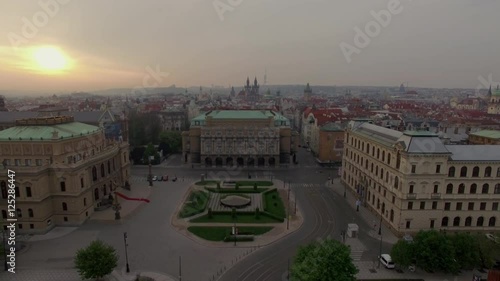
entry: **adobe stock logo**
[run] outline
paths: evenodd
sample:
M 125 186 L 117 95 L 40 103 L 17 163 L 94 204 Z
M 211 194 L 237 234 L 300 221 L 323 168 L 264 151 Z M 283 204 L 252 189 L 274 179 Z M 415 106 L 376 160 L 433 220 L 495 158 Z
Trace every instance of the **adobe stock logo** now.
M 165 78 L 169 77 L 170 73 L 165 72 L 161 72 L 160 67 L 159 65 L 156 65 L 156 69 L 153 69 L 149 66 L 146 67 L 145 70 L 147 74 L 144 75 L 142 81 L 142 86 L 137 86 L 132 89 L 132 94 L 147 94 L 147 92 L 146 88 L 157 87 L 163 82 Z
M 387 27 L 391 22 L 393 16 L 401 13 L 403 9 L 399 0 L 390 0 L 387 5 L 387 10 L 380 10 L 379 12 L 371 11 L 370 13 L 374 19 L 374 20 L 367 22 L 364 28 L 364 31 L 360 28 L 356 26 L 354 29 L 355 33 L 354 40 L 354 46 L 348 43 L 344 42 L 340 43 L 340 48 L 347 62 L 351 63 L 353 54 L 360 54 L 362 49 L 366 48 L 370 44 L 372 39 L 378 36 L 381 32 L 383 27 Z
M 240 5 L 243 1 L 244 0 L 215 0 L 213 3 L 214 8 L 216 12 L 219 17 L 220 21 L 224 21 L 224 13 L 234 11 L 236 7 Z
M 66 5 L 72 0 L 40 0 L 38 3 L 41 9 L 32 15 L 31 20 L 25 17 L 21 17 L 22 25 L 20 34 L 18 34 L 10 31 L 7 35 L 13 49 L 16 51 L 21 44 L 25 44 L 29 43 L 29 39 L 33 39 L 38 33 L 40 29 L 46 26 L 49 22 L 50 18 L 54 18 L 61 10 L 61 5 Z
M 500 85 L 500 82 L 494 82 L 493 79 L 493 74 L 490 73 L 486 79 L 482 76 L 478 76 L 478 79 L 480 83 L 477 85 L 475 91 L 476 95 L 479 95 L 481 89 L 489 89 L 489 87 L 495 87 L 498 85 Z

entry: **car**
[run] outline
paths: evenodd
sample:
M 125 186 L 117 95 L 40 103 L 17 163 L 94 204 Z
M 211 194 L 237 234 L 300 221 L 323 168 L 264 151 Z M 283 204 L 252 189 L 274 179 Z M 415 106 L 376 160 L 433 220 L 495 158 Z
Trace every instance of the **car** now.
M 388 254 L 382 254 L 380 257 L 380 262 L 388 269 L 394 269 L 395 267 L 395 265 L 393 261 L 392 260 L 391 256 Z
M 157 181 L 157 176 L 153 176 L 152 179 L 152 181 Z
M 157 176 L 157 181 L 162 181 L 162 176 L 160 175 L 161 176 Z
M 407 234 L 403 236 L 403 240 L 407 242 L 408 243 L 413 243 L 413 237 L 411 235 Z
M 168 175 L 164 175 L 162 179 L 164 180 L 162 181 L 168 181 Z
M 488 233 L 489 234 L 485 234 L 487 238 L 488 239 L 492 241 L 493 242 L 498 243 L 496 244 L 500 243 L 500 241 L 499 237 L 496 236 Z

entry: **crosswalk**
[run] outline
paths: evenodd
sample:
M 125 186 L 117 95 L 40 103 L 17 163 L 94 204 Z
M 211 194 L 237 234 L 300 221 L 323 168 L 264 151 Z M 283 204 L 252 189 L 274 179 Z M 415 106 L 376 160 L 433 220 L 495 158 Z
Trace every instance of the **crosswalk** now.
M 351 250 L 351 254 L 350 255 L 353 261 L 360 261 L 362 257 L 362 255 L 364 251 L 362 250 Z

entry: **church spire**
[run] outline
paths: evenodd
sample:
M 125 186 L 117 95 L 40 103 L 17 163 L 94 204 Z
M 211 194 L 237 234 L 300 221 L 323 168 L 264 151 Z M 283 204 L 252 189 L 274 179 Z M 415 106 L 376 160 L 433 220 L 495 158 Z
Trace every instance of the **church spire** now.
M 489 88 L 488 95 L 486 96 L 491 97 L 492 95 L 492 89 L 491 84 Z
M 249 82 L 250 84 L 249 77 L 247 77 L 247 83 L 246 81 L 247 85 L 248 87 L 250 85 Z

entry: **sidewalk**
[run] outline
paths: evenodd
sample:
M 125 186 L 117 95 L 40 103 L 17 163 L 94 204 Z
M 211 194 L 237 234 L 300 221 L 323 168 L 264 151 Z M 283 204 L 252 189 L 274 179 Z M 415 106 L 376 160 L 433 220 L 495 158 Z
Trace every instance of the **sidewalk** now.
M 344 190 L 346 190 L 346 199 L 349 204 L 354 212 L 356 209 L 356 197 L 349 188 L 350 187 L 345 188 L 343 184 L 340 180 L 340 178 L 335 178 L 333 181 L 333 185 L 330 180 L 325 185 L 335 192 L 340 196 L 344 197 Z M 380 239 L 380 235 L 378 235 L 378 229 L 381 217 L 371 212 L 368 208 L 361 205 L 358 212 L 363 219 L 368 225 L 372 225 L 376 223 L 376 230 L 370 227 L 368 231 L 368 235 L 376 239 Z M 388 228 L 383 223 L 381 229 L 382 236 L 382 240 L 387 243 L 394 244 L 400 239 Z
M 120 214 L 122 220 L 132 215 L 143 207 L 143 206 L 148 203 L 140 201 L 131 201 L 118 197 L 118 201 L 121 206 Z M 127 196 L 133 198 L 149 198 L 151 192 L 151 188 L 149 187 L 147 182 L 142 182 L 144 183 L 139 183 L 132 186 L 130 191 L 125 189 L 120 189 L 117 191 Z M 102 211 L 96 211 L 91 215 L 90 220 L 120 222 L 115 220 L 115 212 L 111 207 L 107 209 Z

